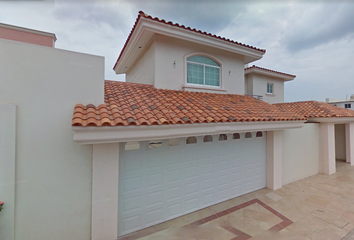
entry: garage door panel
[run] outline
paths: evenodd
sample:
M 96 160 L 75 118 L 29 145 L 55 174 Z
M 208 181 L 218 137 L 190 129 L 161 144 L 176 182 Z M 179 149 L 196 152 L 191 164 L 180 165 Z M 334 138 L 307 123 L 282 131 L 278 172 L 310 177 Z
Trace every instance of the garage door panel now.
M 123 194 L 127 195 L 128 194 L 133 194 L 137 192 L 141 192 L 142 190 L 142 178 L 141 176 L 138 176 L 134 177 L 127 177 L 124 179 L 122 181 L 121 187 Z
M 161 222 L 164 220 L 164 210 L 161 206 L 160 208 L 150 209 L 152 210 L 148 209 L 146 212 L 146 227 L 151 226 Z
M 145 180 L 146 186 L 145 184 L 146 189 L 150 190 L 151 189 L 161 188 L 163 186 L 164 182 L 164 173 L 160 172 L 156 172 L 154 173 L 149 173 L 146 177 L 146 182 Z
M 170 153 L 164 153 L 164 157 L 166 165 L 170 167 L 177 167 L 181 166 L 181 152 L 179 151 L 175 151 L 175 150 Z
M 121 207 L 122 205 L 121 211 L 128 215 L 134 214 L 138 214 L 140 213 L 142 209 L 141 208 L 142 198 L 143 197 L 139 196 L 134 195 L 136 196 L 127 197 L 122 200 Z
M 202 207 L 206 207 L 211 205 L 215 202 L 214 195 L 215 195 L 214 191 L 206 191 L 208 192 L 203 192 L 201 195 L 201 201 Z
M 181 213 L 183 210 L 182 204 L 181 202 L 178 202 L 174 203 L 168 203 L 166 208 L 165 219 L 167 220 L 178 217 Z
M 266 183 L 266 143 L 265 138 L 260 138 L 231 140 L 228 134 L 229 139 L 225 141 L 219 141 L 214 137 L 214 142 L 203 143 L 200 136 L 197 144 L 185 144 L 185 140 L 181 141 L 178 147 L 170 147 L 166 145 L 159 149 L 142 148 L 139 153 L 121 152 L 120 158 L 119 191 L 119 210 L 118 214 L 119 222 L 119 235 L 123 235 L 198 210 L 246 193 L 265 187 Z M 148 142 L 141 142 L 141 146 L 148 146 Z
M 147 165 L 148 169 L 163 168 L 164 166 L 164 159 L 163 155 L 159 154 L 148 154 L 147 159 Z
M 164 191 L 162 190 L 158 191 L 154 191 L 146 193 L 146 206 L 147 208 L 156 206 L 157 205 L 163 205 L 164 195 Z
M 120 232 L 132 232 L 136 231 L 140 229 L 142 224 L 141 217 L 142 214 L 138 214 L 131 216 L 127 216 L 123 218 L 119 225 L 119 228 Z
M 140 172 L 142 168 L 142 156 L 138 156 L 134 155 L 132 156 L 128 156 L 124 158 L 121 162 L 121 171 L 122 173 L 133 174 L 135 173 L 140 174 Z
M 185 206 L 183 215 L 184 214 L 189 213 L 193 211 L 195 211 L 199 209 L 199 196 L 198 198 L 197 194 L 192 195 L 194 196 L 190 196 L 188 197 L 187 195 L 187 199 L 185 201 Z

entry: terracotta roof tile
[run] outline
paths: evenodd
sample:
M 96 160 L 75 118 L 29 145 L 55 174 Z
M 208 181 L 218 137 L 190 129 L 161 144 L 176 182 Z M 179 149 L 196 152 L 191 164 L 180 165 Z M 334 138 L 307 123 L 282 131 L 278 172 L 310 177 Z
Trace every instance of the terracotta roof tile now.
M 248 45 L 240 43 L 236 41 L 231 40 L 224 37 L 218 36 L 210 33 L 204 32 L 200 30 L 196 30 L 195 28 L 186 27 L 177 23 L 174 23 L 170 21 L 168 22 L 163 19 L 160 19 L 156 17 L 155 18 L 151 16 L 146 14 L 142 11 L 139 11 L 139 13 L 134 25 L 131 31 L 115 64 L 113 68 L 114 70 L 117 64 L 117 63 L 120 59 L 135 29 L 140 19 L 140 18 L 144 18 L 148 19 L 165 24 L 175 27 L 176 27 L 198 33 L 215 38 L 228 42 L 244 47 L 265 53 L 266 51 L 265 49 L 261 49 Z
M 273 104 L 273 105 L 278 107 L 280 111 L 288 112 L 292 112 L 297 115 L 301 115 L 302 117 L 311 118 L 331 118 L 350 117 L 354 117 L 354 111 L 352 110 L 346 109 L 329 104 L 321 102 L 313 101 L 305 101 L 301 102 L 295 102 L 287 103 Z
M 264 70 L 266 71 L 275 73 L 284 75 L 288 76 L 296 78 L 295 77 L 297 76 L 295 75 L 290 74 L 277 71 L 276 71 L 269 69 L 260 67 L 258 66 L 254 65 L 250 67 L 244 69 L 245 71 L 251 69 L 257 69 Z
M 86 106 L 77 103 L 74 110 L 72 124 L 74 126 L 117 126 L 140 125 L 194 124 L 199 123 L 226 122 L 243 122 L 266 121 L 287 121 L 306 120 L 306 117 L 301 113 L 293 113 L 278 107 L 256 99 L 250 96 L 229 94 L 222 94 L 168 90 L 162 89 L 157 89 L 150 85 L 123 82 L 109 81 L 105 81 L 105 103 L 96 107 L 90 103 Z M 155 96 L 151 99 L 149 95 Z

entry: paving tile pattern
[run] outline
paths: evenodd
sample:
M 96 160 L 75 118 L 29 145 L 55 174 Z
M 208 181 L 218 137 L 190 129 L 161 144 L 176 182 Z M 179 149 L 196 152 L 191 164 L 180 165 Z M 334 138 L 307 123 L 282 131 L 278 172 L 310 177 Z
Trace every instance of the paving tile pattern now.
M 102 104 L 97 107 L 91 104 L 85 106 L 79 103 L 75 106 L 72 126 L 117 126 L 140 125 L 162 125 L 181 124 L 204 123 L 229 122 L 286 121 L 293 121 L 306 120 L 306 118 L 296 114 L 283 110 L 279 109 L 275 106 L 246 95 L 224 94 L 219 94 L 158 89 L 150 85 L 112 81 L 105 81 L 105 104 Z
M 165 19 L 160 19 L 156 17 L 153 17 L 147 14 L 142 11 L 139 11 L 139 13 L 134 25 L 128 37 L 115 65 L 113 69 L 116 67 L 117 63 L 121 57 L 136 27 L 137 26 L 140 19 L 143 18 L 149 19 L 154 21 L 157 22 L 168 25 L 171 27 L 175 27 L 181 29 L 187 30 L 198 34 L 202 34 L 206 36 L 214 38 L 234 44 L 247 48 L 264 53 L 267 51 L 265 49 L 261 49 L 235 41 L 228 39 L 224 37 L 218 36 L 217 35 L 205 32 L 206 31 L 197 30 L 194 28 L 184 26 L 177 23 L 172 23 L 174 22 L 163 20 Z
M 269 69 L 264 68 L 254 65 L 253 66 L 246 68 L 245 67 L 245 71 L 251 69 L 257 69 L 264 70 L 270 72 L 284 75 L 292 77 L 294 77 L 295 79 L 296 75 L 293 75 L 281 72 L 276 71 Z
M 313 101 L 305 101 L 301 102 L 295 102 L 285 103 L 273 104 L 276 106 L 280 109 L 285 111 L 289 111 L 307 118 L 328 118 L 337 117 L 335 118 L 344 117 L 354 117 L 354 111 L 329 104 L 321 102 Z

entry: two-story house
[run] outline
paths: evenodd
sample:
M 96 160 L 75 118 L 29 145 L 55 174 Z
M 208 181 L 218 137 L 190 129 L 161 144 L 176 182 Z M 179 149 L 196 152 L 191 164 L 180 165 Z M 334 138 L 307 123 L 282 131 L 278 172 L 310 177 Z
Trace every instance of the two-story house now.
M 75 240 L 112 240 L 120 237 L 265 187 L 275 191 L 286 184 L 319 173 L 331 174 L 335 172 L 335 147 L 334 126 L 341 122 L 345 128 L 345 160 L 354 166 L 354 115 L 352 111 L 317 102 L 284 103 L 284 82 L 295 79 L 293 75 L 249 65 L 263 57 L 264 50 L 140 13 L 114 67 L 115 73 L 126 73 L 126 82 L 104 80 L 104 58 L 54 48 L 55 34 L 7 25 L 0 25 L 0 137 L 0 166 L 0 201 L 6 202 L 0 214 L 0 239 L 12 240 L 23 239 L 33 240 L 45 238 Z
M 112 205 L 103 210 L 100 205 L 92 207 L 93 221 L 92 225 L 93 237 L 117 230 L 104 228 L 99 222 L 116 221 L 119 236 L 133 232 L 262 188 L 278 189 L 285 183 L 321 172 L 328 173 L 334 169 L 326 166 L 335 162 L 331 155 L 324 159 L 323 170 L 319 170 L 319 161 L 320 144 L 327 146 L 328 142 L 319 143 L 319 124 L 308 124 L 302 134 L 309 134 L 301 147 L 308 148 L 307 156 L 300 156 L 301 160 L 294 165 L 294 153 L 283 155 L 283 142 L 286 146 L 284 151 L 293 152 L 291 146 L 296 142 L 291 131 L 283 141 L 283 132 L 291 129 L 303 127 L 308 117 L 268 103 L 284 103 L 284 82 L 293 80 L 296 76 L 254 66 L 244 69 L 246 65 L 263 57 L 264 50 L 153 17 L 140 12 L 134 26 L 113 68 L 117 74 L 126 73 L 126 82 L 105 81 L 105 104 L 98 106 L 77 104 L 75 108 L 73 121 L 74 141 L 83 144 L 93 144 L 93 198 L 117 193 Z M 109 186 L 103 192 L 100 186 Z

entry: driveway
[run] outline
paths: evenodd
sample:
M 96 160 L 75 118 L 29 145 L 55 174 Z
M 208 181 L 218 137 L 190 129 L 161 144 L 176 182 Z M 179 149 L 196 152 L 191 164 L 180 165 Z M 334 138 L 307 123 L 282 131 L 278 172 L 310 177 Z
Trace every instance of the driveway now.
M 168 240 L 243 240 L 247 239 L 256 240 L 276 240 L 280 239 L 295 240 L 339 240 L 344 238 L 349 240 L 353 239 L 354 233 L 349 232 L 354 229 L 354 167 L 345 162 L 337 161 L 337 172 L 331 176 L 320 174 L 286 185 L 279 190 L 273 191 L 265 188 L 192 213 L 152 227 L 142 230 L 120 238 L 118 240 Z

